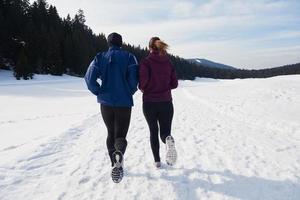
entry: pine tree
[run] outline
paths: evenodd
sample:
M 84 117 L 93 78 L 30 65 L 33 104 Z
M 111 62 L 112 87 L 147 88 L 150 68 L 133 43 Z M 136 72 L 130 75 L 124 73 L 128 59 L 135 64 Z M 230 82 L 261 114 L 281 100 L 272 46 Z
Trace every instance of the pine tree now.
M 16 66 L 14 69 L 14 75 L 18 81 L 22 77 L 24 78 L 22 79 L 28 80 L 28 78 L 33 78 L 33 75 L 31 67 L 29 66 L 28 59 L 26 53 L 25 48 L 26 47 L 22 46 L 20 52 Z
M 0 34 L 0 60 L 2 60 L 3 54 L 3 50 L 5 47 L 3 45 L 5 42 L 4 38 L 5 36 L 4 32 L 5 28 L 4 22 L 5 24 L 5 22 L 3 14 L 3 5 L 4 7 L 2 0 L 0 3 L 0 31 L 1 29 Z
M 62 58 L 60 49 L 61 49 L 59 41 L 57 35 L 53 32 L 55 31 L 51 31 L 50 34 L 51 44 L 49 44 L 48 54 L 47 56 L 48 60 L 47 64 L 49 67 L 50 74 L 55 75 L 61 75 L 64 73 L 64 69 L 62 65 Z
M 75 17 L 75 22 L 77 19 L 79 23 L 83 25 L 85 24 L 86 20 L 85 21 L 84 11 L 81 9 L 79 9 L 77 15 Z

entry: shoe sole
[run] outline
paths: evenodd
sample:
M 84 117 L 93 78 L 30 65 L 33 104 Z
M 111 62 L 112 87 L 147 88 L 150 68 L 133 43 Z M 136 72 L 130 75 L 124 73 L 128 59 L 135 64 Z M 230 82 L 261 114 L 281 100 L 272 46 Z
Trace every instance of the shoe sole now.
M 120 151 L 116 151 L 113 155 L 113 159 L 114 165 L 111 172 L 111 177 L 114 183 L 118 183 L 121 182 L 124 174 L 123 169 L 123 155 Z
M 118 168 L 119 167 L 113 167 L 111 174 L 112 181 L 115 183 L 120 183 L 122 181 L 123 175 L 123 169 L 122 167 Z
M 171 166 L 175 164 L 177 160 L 177 153 L 176 151 L 174 138 L 172 136 L 168 136 L 166 139 L 167 152 L 166 153 L 166 163 Z

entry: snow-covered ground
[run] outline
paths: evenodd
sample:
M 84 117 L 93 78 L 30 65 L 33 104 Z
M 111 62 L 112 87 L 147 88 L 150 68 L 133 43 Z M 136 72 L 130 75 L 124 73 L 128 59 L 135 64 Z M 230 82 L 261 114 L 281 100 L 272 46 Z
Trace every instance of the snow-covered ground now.
M 114 184 L 110 178 L 110 166 L 105 144 L 106 132 L 95 97 L 87 91 L 83 79 L 68 76 L 54 77 L 43 75 L 36 75 L 34 80 L 24 81 L 15 81 L 9 71 L 0 71 L 0 200 L 26 200 L 101 199 L 185 199 L 189 200 L 196 199 L 288 200 L 300 200 L 300 76 L 284 76 L 265 79 L 228 80 L 198 79 L 194 81 L 181 81 L 178 89 L 173 92 L 175 111 L 172 132 L 175 138 L 179 157 L 177 165 L 172 168 L 164 164 L 162 169 L 154 169 L 150 148 L 148 128 L 142 113 L 141 92 L 136 93 L 130 128 L 128 135 L 129 144 L 125 157 L 125 176 L 121 184 Z M 166 152 L 161 145 L 161 157 Z

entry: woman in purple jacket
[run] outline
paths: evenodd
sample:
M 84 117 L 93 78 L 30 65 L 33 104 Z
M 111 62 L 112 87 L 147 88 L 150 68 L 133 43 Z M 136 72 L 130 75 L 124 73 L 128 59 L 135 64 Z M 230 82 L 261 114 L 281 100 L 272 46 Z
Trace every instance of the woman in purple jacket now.
M 143 111 L 150 130 L 150 141 L 156 167 L 159 168 L 161 165 L 159 151 L 159 142 L 158 133 L 160 127 L 160 137 L 162 142 L 166 144 L 167 151 L 166 156 L 166 161 L 168 165 L 172 165 L 176 163 L 177 156 L 174 139 L 171 135 L 171 127 L 174 110 L 172 101 L 171 90 L 177 88 L 178 84 L 174 67 L 171 63 L 167 54 L 168 45 L 162 41 L 157 37 L 152 37 L 149 44 L 150 53 L 148 57 L 141 61 L 139 73 L 139 88 L 143 93 Z

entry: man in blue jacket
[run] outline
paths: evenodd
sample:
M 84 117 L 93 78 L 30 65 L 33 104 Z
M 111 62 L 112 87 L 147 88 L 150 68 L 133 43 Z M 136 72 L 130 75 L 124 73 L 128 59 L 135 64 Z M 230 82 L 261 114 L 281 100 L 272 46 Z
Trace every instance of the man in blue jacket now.
M 138 64 L 135 56 L 128 52 L 121 49 L 122 43 L 122 36 L 117 33 L 111 33 L 107 39 L 109 50 L 105 52 L 98 53 L 90 65 L 85 75 L 85 79 L 88 89 L 96 96 L 98 101 L 101 105 L 101 113 L 105 124 L 107 128 L 108 134 L 106 142 L 109 155 L 111 160 L 112 168 L 111 176 L 113 181 L 117 183 L 121 181 L 123 177 L 123 156 L 125 152 L 127 144 L 126 137 L 128 131 L 133 103 L 133 94 L 137 91 L 138 77 Z M 98 77 L 101 81 L 100 85 L 97 81 Z

